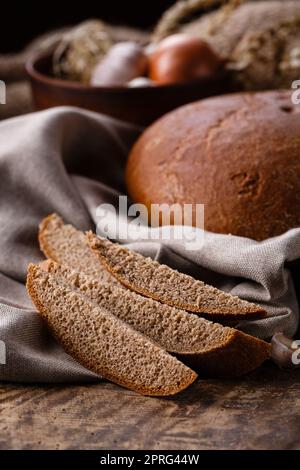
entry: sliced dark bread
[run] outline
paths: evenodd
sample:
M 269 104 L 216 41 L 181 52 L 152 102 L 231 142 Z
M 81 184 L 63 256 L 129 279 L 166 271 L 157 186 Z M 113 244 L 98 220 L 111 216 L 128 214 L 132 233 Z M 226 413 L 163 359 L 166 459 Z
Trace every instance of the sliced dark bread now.
M 95 276 L 98 279 L 119 284 L 117 280 L 99 263 L 97 258 L 89 248 L 84 233 L 76 229 L 72 225 L 64 223 L 63 219 L 56 214 L 52 214 L 45 218 L 41 223 L 39 229 L 39 239 L 40 247 L 46 257 L 50 258 L 73 269 L 81 271 L 89 275 Z
M 38 265 L 30 265 L 28 270 L 27 287 L 30 296 L 41 315 L 46 321 L 49 327 L 67 352 L 86 368 L 122 386 L 146 395 L 160 396 L 176 394 L 195 381 L 197 374 L 156 344 L 113 315 L 93 303 L 79 293 L 62 284 L 58 283 L 55 276 L 47 272 Z
M 42 268 L 56 277 L 57 281 L 63 283 L 73 289 L 79 291 L 100 306 L 116 316 L 156 342 L 167 351 L 175 354 L 187 364 L 191 364 L 202 374 L 218 377 L 230 377 L 242 375 L 258 367 L 270 354 L 270 344 L 236 330 L 214 323 L 187 312 L 139 295 L 127 289 L 121 289 L 113 284 L 100 282 L 93 277 L 87 276 L 60 265 L 50 259 L 40 264 Z
M 104 267 L 112 273 L 118 281 L 130 289 L 145 296 L 155 299 L 163 303 L 189 311 L 214 321 L 238 320 L 260 318 L 266 316 L 265 310 L 254 304 L 240 299 L 182 273 L 151 259 L 145 257 L 118 244 L 97 236 L 91 232 L 87 232 L 87 238 L 90 246 Z

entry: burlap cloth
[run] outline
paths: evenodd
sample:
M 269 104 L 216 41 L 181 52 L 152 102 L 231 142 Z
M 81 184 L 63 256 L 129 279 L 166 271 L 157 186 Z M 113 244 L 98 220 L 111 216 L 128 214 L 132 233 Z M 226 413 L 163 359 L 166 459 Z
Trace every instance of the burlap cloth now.
M 99 380 L 96 376 L 82 367 L 66 354 L 50 334 L 28 298 L 24 284 L 26 276 L 27 263 L 42 260 L 37 241 L 37 227 L 43 217 L 54 211 L 82 230 L 94 229 L 97 222 L 95 211 L 97 206 L 104 202 L 116 201 L 118 194 L 125 194 L 123 172 L 127 154 L 131 145 L 142 130 L 106 117 L 74 108 L 59 108 L 1 121 L 0 128 L 0 340 L 6 349 L 6 364 L 0 364 L 0 380 L 27 382 L 61 382 Z M 263 305 L 268 310 L 268 318 L 251 323 L 246 322 L 239 327 L 259 337 L 268 339 L 279 330 L 292 337 L 297 330 L 299 313 L 295 288 L 298 284 L 297 277 L 300 254 L 300 227 L 275 238 L 258 243 L 249 239 L 206 233 L 204 246 L 195 252 L 188 252 L 183 244 L 170 242 L 164 244 L 142 241 L 129 244 L 132 248 L 159 260 L 227 291 Z M 33 108 L 24 63 L 31 54 L 51 48 L 60 39 L 63 30 L 46 35 L 30 44 L 22 53 L 8 56 L 0 56 L 0 78 L 7 82 L 7 104 L 0 107 L 0 119 L 30 112 Z
M 42 218 L 52 212 L 56 212 L 82 230 L 94 229 L 97 222 L 96 209 L 101 203 L 114 202 L 125 192 L 123 172 L 129 148 L 141 130 L 98 114 L 74 108 L 56 108 L 51 110 L 2 121 L 0 125 L 0 298 L 0 339 L 6 347 L 6 364 L 0 365 L 0 380 L 28 382 L 61 382 L 95 380 L 95 376 L 71 359 L 51 336 L 29 299 L 24 285 L 28 262 L 39 262 L 42 258 L 37 241 L 38 225 Z M 193 251 L 187 251 L 180 241 L 167 241 L 163 244 L 147 240 L 131 243 L 131 248 L 234 294 L 263 305 L 268 310 L 268 318 L 239 325 L 243 330 L 267 339 L 279 330 L 292 337 L 296 332 L 299 314 L 295 288 L 290 268 L 300 257 L 300 227 L 273 239 L 259 243 L 249 239 L 204 232 L 204 245 Z M 106 225 L 111 226 L 111 216 L 108 212 Z

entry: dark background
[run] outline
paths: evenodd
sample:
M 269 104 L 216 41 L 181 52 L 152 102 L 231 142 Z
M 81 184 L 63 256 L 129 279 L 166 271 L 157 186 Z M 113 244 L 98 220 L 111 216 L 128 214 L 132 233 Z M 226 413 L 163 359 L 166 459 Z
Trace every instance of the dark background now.
M 100 0 L 96 1 L 84 0 L 69 0 L 20 1 L 0 0 L 0 52 L 14 52 L 19 50 L 32 39 L 43 32 L 63 26 L 75 24 L 85 19 L 93 17 L 102 19 L 108 22 L 119 24 L 125 24 L 148 29 L 153 26 L 164 10 L 174 3 L 175 0 L 140 0 L 139 2 L 127 0 Z

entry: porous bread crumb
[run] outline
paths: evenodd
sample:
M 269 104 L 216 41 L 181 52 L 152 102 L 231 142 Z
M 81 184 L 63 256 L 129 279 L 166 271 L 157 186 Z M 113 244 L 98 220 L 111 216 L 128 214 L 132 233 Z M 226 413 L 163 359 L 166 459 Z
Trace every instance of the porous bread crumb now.
M 55 276 L 45 271 L 40 265 L 30 265 L 28 270 L 27 287 L 30 297 L 54 334 L 68 353 L 84 366 L 94 372 L 118 384 L 146 395 L 162 396 L 175 394 L 184 389 L 196 379 L 197 374 L 177 360 L 153 342 L 117 318 L 68 287 L 57 282 Z
M 239 319 L 264 317 L 266 313 L 262 308 L 254 304 L 240 299 L 182 273 L 151 259 L 129 250 L 122 246 L 88 232 L 87 237 L 90 246 L 104 266 L 125 286 L 141 294 L 171 305 L 200 314 L 210 319 L 219 320 L 229 318 Z
M 67 285 L 71 288 L 80 292 L 98 305 L 116 316 L 156 342 L 166 350 L 184 358 L 187 364 L 192 363 L 193 367 L 200 368 L 202 374 L 226 377 L 243 374 L 258 367 L 269 355 L 270 346 L 265 342 L 238 331 L 204 319 L 192 314 L 142 296 L 126 289 L 121 289 L 116 285 L 100 282 L 91 277 L 71 270 L 48 259 L 42 267 L 56 277 L 57 281 Z
M 39 229 L 39 237 L 40 247 L 46 257 L 50 258 L 61 264 L 95 277 L 100 280 L 119 284 L 117 280 L 99 263 L 97 258 L 88 247 L 84 233 L 78 230 L 70 224 L 65 224 L 61 217 L 56 214 L 52 214 L 44 219 L 41 223 Z
M 47 271 L 56 276 L 57 280 L 65 283 L 70 287 L 78 290 L 96 303 L 133 327 L 151 338 L 169 351 L 181 353 L 205 351 L 225 346 L 226 342 L 231 340 L 233 330 L 197 316 L 140 295 L 126 289 L 121 289 L 117 286 L 107 283 L 99 282 L 95 278 L 76 272 L 49 260 L 44 267 Z

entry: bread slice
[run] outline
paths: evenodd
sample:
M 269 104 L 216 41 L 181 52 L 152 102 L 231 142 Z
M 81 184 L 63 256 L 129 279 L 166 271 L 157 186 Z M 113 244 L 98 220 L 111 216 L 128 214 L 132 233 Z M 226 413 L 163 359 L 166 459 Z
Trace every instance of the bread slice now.
M 132 251 L 122 246 L 88 232 L 87 237 L 90 246 L 104 267 L 112 273 L 118 281 L 130 289 L 143 295 L 157 300 L 163 303 L 196 313 L 214 321 L 238 320 L 260 318 L 266 316 L 265 310 L 254 304 L 240 299 L 202 282 L 159 263 Z
M 57 281 L 63 283 L 73 289 L 77 290 L 100 306 L 116 316 L 156 342 L 167 351 L 175 354 L 187 364 L 191 364 L 203 374 L 218 377 L 230 377 L 242 375 L 258 367 L 270 354 L 270 344 L 236 330 L 209 321 L 187 312 L 139 295 L 129 290 L 107 283 L 99 282 L 95 278 L 87 276 L 60 265 L 51 260 L 47 260 L 41 264 L 42 268 L 56 277 Z
M 80 294 L 64 285 L 57 283 L 55 276 L 47 272 L 37 265 L 30 265 L 28 270 L 27 287 L 30 297 L 54 334 L 68 353 L 84 366 L 94 372 L 122 386 L 146 395 L 160 396 L 176 394 L 195 381 L 197 374 L 156 344 L 117 318 L 91 302 Z
M 97 258 L 89 248 L 84 233 L 76 229 L 71 225 L 64 223 L 63 219 L 56 214 L 52 214 L 45 218 L 41 223 L 39 229 L 39 239 L 40 247 L 46 257 L 50 258 L 73 269 L 81 271 L 89 275 L 95 276 L 97 279 L 118 284 L 118 281 L 98 262 Z

